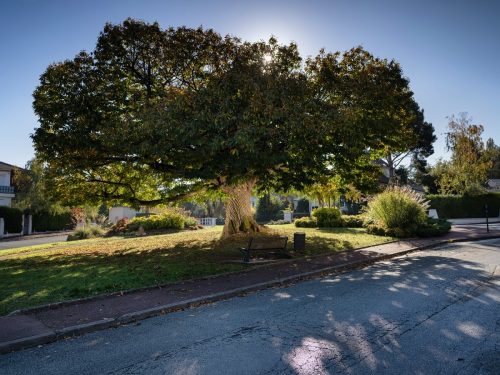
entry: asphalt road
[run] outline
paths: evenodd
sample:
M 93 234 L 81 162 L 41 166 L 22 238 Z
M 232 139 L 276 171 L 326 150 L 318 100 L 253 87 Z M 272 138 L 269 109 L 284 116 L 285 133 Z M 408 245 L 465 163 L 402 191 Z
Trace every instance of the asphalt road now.
M 66 241 L 68 235 L 66 234 L 56 235 L 52 234 L 52 235 L 43 236 L 43 235 L 38 236 L 19 239 L 13 239 L 0 241 L 0 251 L 3 250 L 18 248 L 23 247 L 47 244 Z
M 332 276 L 301 283 L 285 288 L 270 289 L 239 298 L 146 320 L 137 324 L 99 332 L 0 357 L 0 374 L 9 374 L 337 374 L 500 374 L 500 239 L 480 242 L 455 244 L 434 250 L 416 253 L 339 276 Z

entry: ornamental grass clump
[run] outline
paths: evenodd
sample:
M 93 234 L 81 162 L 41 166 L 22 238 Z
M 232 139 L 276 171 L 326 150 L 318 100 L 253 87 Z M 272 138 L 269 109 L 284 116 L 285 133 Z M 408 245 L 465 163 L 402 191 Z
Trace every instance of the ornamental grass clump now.
M 369 232 L 376 234 L 384 234 L 396 237 L 406 237 L 415 235 L 419 226 L 425 224 L 427 219 L 428 202 L 418 193 L 407 187 L 399 187 L 395 186 L 387 188 L 383 193 L 378 195 L 368 204 L 367 215 L 368 220 L 372 222 L 368 227 Z
M 67 240 L 67 241 L 71 241 L 87 239 L 99 237 L 101 237 L 105 234 L 105 230 L 97 225 L 93 224 L 80 228 L 76 229 L 72 234 L 68 235 Z

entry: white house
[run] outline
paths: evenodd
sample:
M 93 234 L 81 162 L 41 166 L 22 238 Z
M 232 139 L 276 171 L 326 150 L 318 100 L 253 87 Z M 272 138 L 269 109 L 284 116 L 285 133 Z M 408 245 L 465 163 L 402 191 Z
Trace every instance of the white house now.
M 135 210 L 131 208 L 123 206 L 116 206 L 109 209 L 109 220 L 114 224 L 115 224 L 120 220 L 126 218 L 126 219 L 130 219 L 136 216 L 138 212 L 138 211 Z
M 14 186 L 11 185 L 12 179 L 12 171 L 18 167 L 2 162 L 0 162 L 0 206 L 6 206 L 10 207 L 12 200 L 15 196 Z

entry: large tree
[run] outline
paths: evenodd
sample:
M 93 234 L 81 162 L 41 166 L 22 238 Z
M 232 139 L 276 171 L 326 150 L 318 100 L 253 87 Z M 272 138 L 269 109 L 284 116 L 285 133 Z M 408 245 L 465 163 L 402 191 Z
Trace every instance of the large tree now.
M 403 167 L 402 162 L 410 156 L 412 156 L 412 163 L 425 164 L 425 159 L 434 153 L 433 143 L 437 140 L 434 132 L 434 128 L 432 124 L 424 120 L 424 113 L 415 101 L 413 110 L 414 120 L 410 123 L 405 132 L 397 133 L 393 135 L 399 138 L 396 146 L 389 146 L 384 150 L 384 154 L 379 160 L 382 165 L 387 169 L 390 183 L 401 182 L 397 172 L 398 168 Z
M 13 202 L 13 207 L 23 210 L 28 210 L 34 213 L 43 211 L 53 213 L 59 213 L 68 209 L 64 207 L 53 197 L 51 189 L 51 182 L 47 177 L 47 168 L 39 158 L 35 157 L 28 161 L 24 169 L 16 169 L 13 174 L 13 179 L 12 183 L 16 190 L 16 196 Z
M 447 149 L 452 152 L 451 161 L 444 161 L 440 160 L 433 169 L 432 173 L 436 178 L 440 193 L 445 194 L 450 194 L 479 193 L 484 191 L 484 185 L 488 176 L 488 172 L 492 166 L 492 161 L 488 158 L 482 138 L 482 134 L 484 129 L 482 125 L 472 123 L 472 119 L 465 113 L 461 113 L 457 116 L 453 115 L 449 117 L 448 130 L 446 134 L 446 139 Z
M 493 139 L 489 138 L 486 143 L 485 152 L 485 158 L 491 161 L 492 165 L 490 170 L 488 172 L 488 178 L 495 179 L 500 179 L 500 147 L 496 145 Z
M 212 30 L 181 28 L 162 30 L 159 26 L 129 19 L 120 25 L 106 24 L 92 53 L 82 52 L 74 58 L 48 67 L 34 93 L 34 107 L 41 123 L 33 135 L 36 150 L 47 163 L 56 193 L 68 203 L 87 201 L 127 202 L 134 205 L 156 205 L 182 199 L 202 190 L 220 190 L 227 195 L 224 236 L 261 229 L 252 216 L 250 197 L 253 189 L 300 189 L 325 175 L 338 174 L 352 180 L 374 169 L 371 161 L 373 154 L 397 143 L 394 134 L 404 131 L 414 118 L 412 110 L 413 97 L 397 63 L 375 58 L 359 47 L 342 54 L 321 54 L 306 62 L 306 69 L 302 69 L 302 61 L 295 44 L 281 45 L 272 37 L 268 42 L 248 43 L 233 37 L 222 37 Z
M 424 113 L 414 99 L 413 94 L 409 89 L 409 81 L 403 75 L 401 67 L 397 62 L 376 58 L 359 47 L 344 54 L 339 61 L 340 53 L 330 54 L 321 53 L 316 59 L 309 61 L 309 68 L 316 69 L 320 66 L 322 70 L 320 91 L 323 95 L 323 104 L 333 104 L 333 112 L 336 117 L 339 110 L 341 116 L 340 123 L 352 131 L 344 133 L 358 139 L 360 148 L 366 147 L 366 141 L 370 146 L 370 156 L 386 167 L 392 181 L 395 177 L 395 169 L 410 155 L 420 160 L 431 155 L 434 151 L 432 144 L 436 139 L 433 126 L 424 120 Z M 351 148 L 355 142 L 351 141 L 344 144 Z M 342 150 L 343 154 L 348 150 Z M 388 130 L 385 134 L 383 129 Z

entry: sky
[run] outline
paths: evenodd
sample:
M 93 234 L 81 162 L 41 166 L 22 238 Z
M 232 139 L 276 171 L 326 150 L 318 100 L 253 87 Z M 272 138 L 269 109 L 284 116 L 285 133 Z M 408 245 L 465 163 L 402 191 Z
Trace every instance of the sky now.
M 106 0 L 0 0 L 0 161 L 22 166 L 34 155 L 30 135 L 38 125 L 32 106 L 32 94 L 38 83 L 39 78 L 49 64 L 72 58 L 81 50 L 92 50 L 105 22 L 118 23 L 129 17 L 149 22 L 157 21 L 162 27 L 181 26 L 212 28 L 222 34 L 229 34 L 251 41 L 267 39 L 273 34 L 282 43 L 297 42 L 303 56 L 316 55 L 321 47 L 331 51 L 343 51 L 359 45 L 379 57 L 397 60 L 401 65 L 419 104 L 425 111 L 426 120 L 433 123 L 438 137 L 431 162 L 446 156 L 444 138 L 448 115 L 468 112 L 474 122 L 485 126 L 484 139 L 491 137 L 500 145 L 500 0 L 420 0 L 338 0 L 276 1 L 272 0 L 230 1 Z

